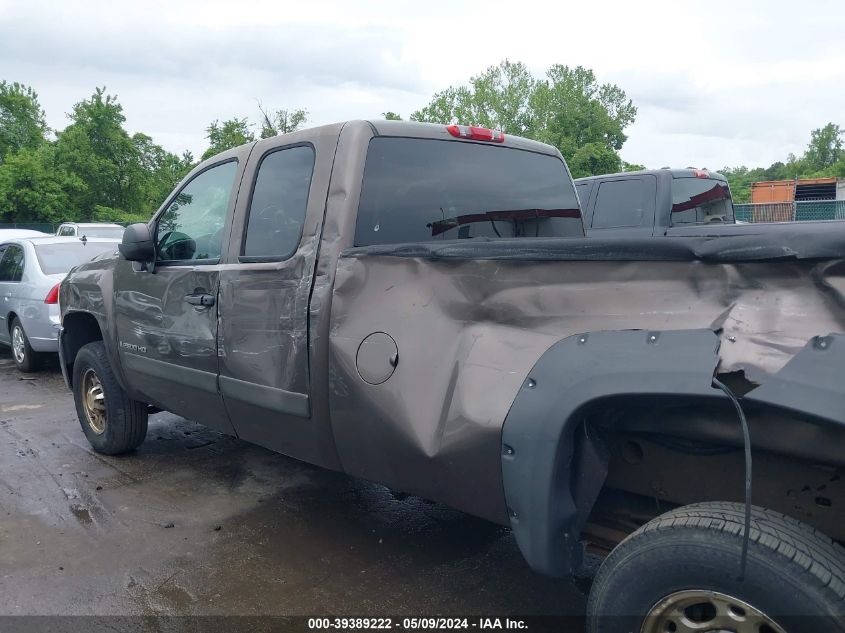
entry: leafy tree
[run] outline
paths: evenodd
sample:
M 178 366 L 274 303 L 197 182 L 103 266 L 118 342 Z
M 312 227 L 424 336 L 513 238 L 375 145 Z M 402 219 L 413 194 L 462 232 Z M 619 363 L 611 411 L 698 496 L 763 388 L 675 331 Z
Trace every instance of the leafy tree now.
M 811 139 L 803 158 L 808 169 L 819 171 L 833 166 L 843 155 L 843 131 L 840 126 L 833 123 L 828 123 L 824 127 L 811 131 Z
M 141 167 L 137 158 L 137 149 L 132 140 L 122 126 L 125 119 L 122 108 L 115 95 L 107 95 L 104 88 L 98 88 L 89 99 L 77 103 L 69 115 L 71 122 L 58 136 L 56 144 L 56 160 L 61 169 L 75 176 L 85 184 L 85 188 L 71 193 L 69 211 L 74 217 L 89 219 L 96 205 L 124 208 L 140 205 L 142 197 L 140 191 Z
M 575 149 L 571 157 L 567 162 L 573 178 L 578 178 L 591 175 L 614 173 L 621 171 L 621 161 L 617 153 L 601 143 L 589 143 Z
M 826 177 L 845 177 L 845 154 L 842 137 L 845 132 L 839 125 L 829 123 L 811 132 L 811 138 L 806 151 L 800 158 L 790 153 L 784 162 L 779 160 L 766 168 L 726 167 L 720 171 L 728 178 L 734 200 L 738 203 L 746 203 L 751 201 L 751 186 L 755 182 L 775 180 Z
M 219 153 L 237 146 L 254 141 L 255 137 L 246 118 L 241 119 L 235 118 L 221 122 L 216 120 L 210 124 L 206 131 L 210 146 L 202 155 L 201 159 L 204 160 Z
M 26 148 L 33 149 L 44 143 L 49 129 L 46 124 L 45 114 L 38 101 L 37 93 L 30 87 L 17 83 L 9 83 L 5 81 L 0 81 L 0 164 L 9 153 Z
M 140 199 L 136 205 L 128 205 L 128 209 L 146 209 L 149 214 L 158 208 L 167 196 L 193 167 L 195 163 L 190 152 L 185 152 L 181 158 L 165 150 L 160 146 L 154 143 L 150 137 L 142 133 L 136 133 L 132 138 L 137 154 L 137 158 L 141 168 L 136 175 L 140 180 L 139 185 Z
M 392 120 L 401 121 L 402 117 L 397 113 L 391 111 L 387 111 L 382 113 L 382 117 L 386 120 Z
M 78 177 L 63 170 L 56 164 L 54 147 L 46 143 L 37 148 L 23 148 L 16 152 L 9 154 L 0 169 L 0 216 L 4 222 L 49 222 L 58 223 L 69 217 L 67 213 L 71 196 L 86 189 L 86 184 Z
M 95 220 L 124 222 L 146 220 L 195 163 L 189 152 L 180 157 L 166 151 L 145 134 L 140 133 L 130 136 L 123 126 L 125 118 L 116 96 L 107 94 L 104 88 L 98 88 L 90 98 L 76 104 L 69 116 L 70 122 L 53 143 L 45 138 L 47 127 L 34 90 L 20 85 L 0 82 L 0 142 L 5 153 L 0 164 L 0 217 L 9 222 L 32 221 L 50 222 Z
M 645 165 L 633 163 L 629 163 L 623 160 L 621 164 L 621 171 L 626 172 L 640 171 L 646 169 Z
M 259 109 L 262 118 L 261 125 L 262 126 L 260 138 L 268 138 L 274 136 L 293 132 L 299 130 L 307 121 L 308 114 L 306 110 L 302 109 L 291 110 L 283 109 L 270 113 L 259 104 Z
M 476 125 L 503 130 L 518 135 L 527 136 L 536 129 L 531 101 L 537 84 L 524 63 L 505 60 L 497 66 L 491 66 L 478 76 L 470 78 L 468 85 L 454 86 L 435 94 L 430 103 L 420 110 L 413 113 L 410 118 L 415 121 Z
M 618 153 L 627 138 L 623 131 L 634 121 L 637 111 L 622 89 L 612 84 L 599 84 L 593 72 L 580 66 L 573 68 L 558 64 L 551 66 L 542 80 L 534 78 L 524 63 L 505 61 L 470 79 L 468 85 L 454 86 L 436 94 L 428 105 L 411 115 L 411 120 L 448 123 L 475 124 L 546 142 L 559 148 L 575 174 L 580 176 L 619 170 L 622 165 Z

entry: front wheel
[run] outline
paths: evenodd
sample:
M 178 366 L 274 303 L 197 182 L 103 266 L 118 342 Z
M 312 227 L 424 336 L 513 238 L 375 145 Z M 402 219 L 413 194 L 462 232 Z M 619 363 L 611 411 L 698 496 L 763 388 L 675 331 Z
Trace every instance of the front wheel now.
M 146 404 L 130 399 L 117 380 L 112 370 L 102 340 L 83 345 L 76 356 L 73 367 L 73 393 L 78 416 L 84 434 L 95 451 L 111 455 L 121 454 L 132 450 L 143 442 L 147 432 L 148 412 Z
M 715 502 L 684 506 L 660 516 L 638 529 L 611 552 L 600 568 L 592 588 L 587 607 L 591 633 L 679 633 L 707 631 L 746 633 L 845 632 L 845 549 L 805 524 L 776 512 L 754 506 L 747 564 L 744 577 L 740 578 L 740 557 L 744 524 L 744 504 Z

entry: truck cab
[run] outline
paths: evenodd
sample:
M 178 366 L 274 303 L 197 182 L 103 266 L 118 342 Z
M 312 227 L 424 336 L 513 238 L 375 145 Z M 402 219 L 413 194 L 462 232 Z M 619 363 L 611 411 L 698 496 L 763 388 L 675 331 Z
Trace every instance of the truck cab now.
M 696 169 L 661 169 L 611 174 L 581 178 L 575 181 L 584 214 L 585 225 L 590 236 L 663 236 L 698 231 L 698 227 L 705 227 L 705 231 L 717 225 L 736 224 L 728 181 L 719 173 Z

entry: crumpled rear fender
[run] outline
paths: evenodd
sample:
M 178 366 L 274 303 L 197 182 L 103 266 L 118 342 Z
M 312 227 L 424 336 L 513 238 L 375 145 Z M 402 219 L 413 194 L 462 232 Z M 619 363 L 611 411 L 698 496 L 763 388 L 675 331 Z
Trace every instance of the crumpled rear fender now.
M 579 334 L 562 339 L 547 350 L 526 377 L 508 413 L 502 432 L 502 462 L 503 484 L 511 525 L 522 553 L 536 571 L 562 577 L 577 571 L 582 559 L 581 530 L 605 479 L 607 464 L 602 442 L 589 437 L 590 427 L 582 423 L 594 412 L 651 402 L 664 406 L 674 401 L 687 407 L 727 399 L 712 384 L 719 363 L 720 337 L 710 329 L 664 331 L 609 331 Z M 784 367 L 742 397 L 743 408 L 764 423 L 771 412 L 791 420 L 804 439 L 803 457 L 825 461 L 827 445 L 815 445 L 820 437 L 841 437 L 845 427 L 845 392 L 840 383 L 845 364 L 845 335 L 814 336 Z M 794 438 L 796 432 L 752 436 L 752 446 L 784 452 L 781 435 Z M 685 420 L 676 418 L 661 433 L 683 435 L 691 430 L 677 426 Z
M 623 396 L 627 398 L 654 396 L 680 398 L 715 398 L 712 381 L 718 358 L 720 339 L 712 330 L 699 329 L 662 332 L 636 331 L 612 331 L 578 334 L 561 340 L 546 351 L 529 373 L 513 403 L 503 426 L 502 466 L 504 489 L 512 528 L 523 555 L 535 570 L 554 576 L 569 576 L 581 565 L 582 551 L 579 535 L 584 509 L 579 510 L 573 492 L 579 479 L 593 476 L 603 481 L 604 472 L 575 472 L 578 466 L 585 468 L 576 458 L 575 432 L 587 407 L 608 398 Z

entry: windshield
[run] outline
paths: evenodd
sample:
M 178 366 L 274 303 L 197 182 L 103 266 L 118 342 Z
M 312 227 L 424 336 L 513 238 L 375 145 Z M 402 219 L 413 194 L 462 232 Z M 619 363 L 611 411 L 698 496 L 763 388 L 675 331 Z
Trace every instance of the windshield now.
M 98 242 L 84 242 L 80 241 L 49 244 L 38 244 L 34 246 L 40 267 L 43 273 L 48 275 L 66 273 L 75 266 L 89 261 L 98 254 L 109 252 L 114 252 L 118 249 L 116 243 Z
M 735 223 L 733 206 L 728 186 L 725 181 L 692 177 L 673 178 L 672 194 L 673 200 L 671 212 L 672 225 L 706 223 Z
M 555 156 L 501 146 L 462 142 L 422 139 L 379 137 L 370 141 L 364 172 L 354 244 L 359 246 L 485 237 L 583 237 L 581 214 L 573 184 L 562 161 Z
M 113 227 L 107 227 L 78 227 L 78 237 L 85 236 L 89 238 L 106 238 L 121 239 L 124 232 L 124 227 L 117 226 Z

